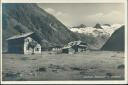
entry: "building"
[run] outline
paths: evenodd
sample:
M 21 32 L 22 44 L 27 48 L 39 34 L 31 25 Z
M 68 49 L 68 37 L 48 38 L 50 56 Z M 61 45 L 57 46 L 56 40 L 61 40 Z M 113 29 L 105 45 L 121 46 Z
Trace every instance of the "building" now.
M 52 51 L 57 51 L 62 49 L 62 46 L 53 46 L 52 49 Z
M 14 36 L 7 39 L 8 47 L 8 52 L 11 53 L 16 53 L 31 54 L 40 54 L 41 52 L 41 46 L 37 41 L 32 38 L 32 35 L 35 33 L 31 32 L 28 32 L 30 33 L 26 33 Z
M 73 54 L 75 53 L 75 50 L 71 47 L 70 46 L 68 47 L 69 46 L 62 48 L 62 53 Z
M 63 53 L 67 53 L 72 54 L 77 52 L 81 52 L 86 51 L 88 47 L 87 43 L 80 41 L 75 41 L 68 43 L 68 45 L 63 47 L 62 50 Z

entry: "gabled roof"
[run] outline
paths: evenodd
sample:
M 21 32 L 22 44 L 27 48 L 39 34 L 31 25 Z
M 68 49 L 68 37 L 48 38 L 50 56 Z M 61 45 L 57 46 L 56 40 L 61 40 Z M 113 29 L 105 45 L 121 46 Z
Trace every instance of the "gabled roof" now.
M 67 46 L 65 46 L 61 49 L 67 49 L 73 47 L 69 45 Z
M 30 33 L 26 33 L 18 35 L 13 36 L 5 40 L 7 40 L 17 39 L 20 38 L 24 38 L 34 33 L 35 32 L 28 32 Z
M 72 47 L 76 45 L 80 46 L 81 47 L 87 47 L 87 46 L 80 43 L 85 43 L 83 42 L 79 40 L 80 41 L 73 41 L 68 43 L 68 45 L 64 46 L 63 49 L 67 49 Z
M 75 45 L 78 45 L 83 41 L 75 41 L 68 43 L 68 45 L 73 45 L 71 46 Z

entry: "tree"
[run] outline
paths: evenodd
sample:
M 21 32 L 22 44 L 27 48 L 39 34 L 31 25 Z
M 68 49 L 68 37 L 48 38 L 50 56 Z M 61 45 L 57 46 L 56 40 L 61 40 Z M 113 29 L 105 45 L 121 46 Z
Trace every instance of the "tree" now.
M 21 33 L 25 33 L 23 29 L 22 31 L 22 27 L 19 25 L 17 25 L 13 28 L 16 30 Z

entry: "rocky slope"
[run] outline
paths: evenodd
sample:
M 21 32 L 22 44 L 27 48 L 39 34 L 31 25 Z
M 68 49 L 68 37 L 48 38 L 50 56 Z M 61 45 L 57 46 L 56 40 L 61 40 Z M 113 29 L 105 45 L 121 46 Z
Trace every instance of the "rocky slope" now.
M 101 50 L 105 50 L 118 51 L 124 51 L 124 44 L 125 46 L 124 40 L 125 36 L 124 38 L 125 34 L 124 29 L 126 27 L 123 26 L 121 27 L 113 33 L 109 39 L 103 46 L 101 49 Z
M 40 43 L 43 47 L 46 47 L 56 45 L 64 45 L 64 44 L 74 40 L 77 40 L 77 36 L 72 32 L 69 29 L 53 16 L 37 6 L 37 4 L 23 3 L 18 4 L 18 3 L 13 4 L 9 3 L 10 4 L 3 4 L 3 10 L 2 15 L 3 15 L 2 19 L 3 25 L 2 23 L 3 27 L 2 26 L 3 33 L 2 31 L 3 50 L 6 50 L 7 46 L 7 44 L 6 39 L 10 37 L 21 33 L 34 32 L 35 32 Z

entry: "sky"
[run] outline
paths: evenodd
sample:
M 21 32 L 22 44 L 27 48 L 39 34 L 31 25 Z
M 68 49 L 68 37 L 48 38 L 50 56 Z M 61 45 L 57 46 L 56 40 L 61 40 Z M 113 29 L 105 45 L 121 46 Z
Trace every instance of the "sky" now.
M 97 23 L 104 24 L 111 24 L 109 25 L 116 24 L 124 24 L 124 4 L 122 3 L 44 3 L 42 4 L 38 4 L 39 8 L 40 7 L 49 13 L 53 15 L 65 25 L 68 26 L 76 26 L 80 24 L 85 24 L 87 26 L 93 26 Z

